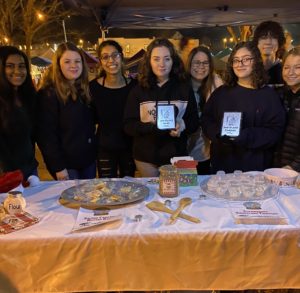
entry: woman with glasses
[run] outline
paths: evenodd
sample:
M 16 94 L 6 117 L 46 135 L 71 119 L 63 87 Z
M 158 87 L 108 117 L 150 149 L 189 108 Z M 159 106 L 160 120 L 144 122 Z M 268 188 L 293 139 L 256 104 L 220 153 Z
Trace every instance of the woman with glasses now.
M 124 133 L 123 126 L 124 110 L 129 92 L 136 83 L 135 81 L 125 77 L 123 71 L 123 54 L 122 47 L 116 42 L 112 40 L 106 40 L 99 45 L 98 54 L 100 62 L 101 71 L 99 77 L 90 82 L 90 91 L 92 96 L 93 104 L 95 108 L 98 126 L 97 131 L 97 158 L 98 176 L 108 178 L 130 176 L 134 176 L 135 171 L 135 167 L 132 155 L 132 138 Z
M 186 142 L 187 144 L 187 135 L 196 131 L 199 125 L 197 109 L 194 97 L 189 88 L 189 84 L 185 81 L 185 77 L 183 64 L 172 43 L 166 39 L 155 39 L 149 44 L 141 66 L 141 71 L 139 77 L 139 83 L 131 92 L 125 110 L 125 131 L 130 135 L 134 137 L 133 148 L 133 154 L 137 168 L 142 177 L 153 177 L 158 176 L 160 166 L 166 164 L 170 164 L 170 159 L 175 156 L 180 156 L 187 155 Z
M 24 53 L 15 47 L 11 46 L 2 46 L 0 49 L 0 173 L 12 171 L 19 169 L 22 171 L 25 180 L 31 175 L 37 175 L 37 162 L 35 158 L 34 130 L 35 126 L 35 109 L 36 93 L 30 73 L 28 58 Z
M 80 179 L 91 179 L 96 177 L 95 123 L 88 86 L 88 71 L 82 51 L 73 44 L 68 42 L 59 45 L 53 57 L 51 70 L 42 84 L 38 96 L 38 143 L 48 170 L 53 177 L 57 180 Z
M 295 47 L 287 53 L 283 60 L 283 66 L 282 75 L 286 86 L 281 91 L 281 97 L 282 95 L 287 115 L 287 124 L 285 130 L 283 139 L 277 152 L 275 158 L 275 166 L 287 168 L 300 172 L 300 47 Z
M 281 58 L 284 51 L 285 39 L 284 31 L 282 27 L 278 22 L 270 21 L 266 21 L 259 24 L 255 30 L 253 38 L 254 43 L 258 48 L 261 54 L 265 70 L 266 70 L 269 78 L 267 82 L 270 85 L 283 85 L 282 73 L 282 69 Z
M 223 84 L 221 79 L 214 71 L 214 65 L 212 56 L 210 50 L 206 47 L 200 46 L 191 50 L 188 57 L 187 64 L 187 70 L 190 77 L 195 99 L 197 106 L 199 118 L 200 118 L 205 104 L 214 90 Z M 203 134 L 202 127 L 199 126 L 196 132 L 189 136 L 188 145 L 188 154 L 198 161 L 197 170 L 199 175 L 210 174 L 210 143 L 207 137 Z
M 279 141 L 283 131 L 285 122 L 285 116 L 283 107 L 275 90 L 265 85 L 266 79 L 262 60 L 258 48 L 251 42 L 243 42 L 236 45 L 231 54 L 228 60 L 227 69 L 225 79 L 225 86 L 220 87 L 213 92 L 204 109 L 203 118 L 203 129 L 205 133 L 211 141 L 211 163 L 213 172 L 220 170 L 227 172 L 232 172 L 236 170 L 248 171 L 255 170 L 261 171 L 271 166 L 272 162 L 272 156 L 275 144 Z

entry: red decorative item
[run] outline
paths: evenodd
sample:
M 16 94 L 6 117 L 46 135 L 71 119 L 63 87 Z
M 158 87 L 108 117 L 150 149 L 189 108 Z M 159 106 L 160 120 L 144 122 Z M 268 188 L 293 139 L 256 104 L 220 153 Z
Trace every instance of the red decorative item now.
M 14 188 L 15 188 L 21 184 L 23 180 L 23 175 L 21 171 L 20 170 L 16 170 L 16 171 L 7 172 L 0 175 L 0 193 L 8 192 L 9 191 Z
M 174 165 L 178 168 L 196 168 L 197 164 L 198 166 L 198 161 L 192 160 L 180 160 L 174 163 Z

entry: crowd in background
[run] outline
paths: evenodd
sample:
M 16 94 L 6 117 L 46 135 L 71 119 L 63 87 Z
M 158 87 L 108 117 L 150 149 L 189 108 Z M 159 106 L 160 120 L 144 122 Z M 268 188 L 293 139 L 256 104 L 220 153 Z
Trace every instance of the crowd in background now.
M 28 59 L 23 52 L 12 46 L 0 46 L 0 173 L 21 169 L 25 180 L 31 175 L 37 175 L 37 163 L 35 155 L 36 142 L 41 151 L 48 170 L 55 180 L 84 179 L 99 177 L 111 178 L 115 177 L 134 176 L 137 169 L 139 176 L 154 177 L 159 175 L 159 167 L 170 162 L 171 157 L 190 155 L 198 162 L 198 174 L 211 174 L 221 170 L 226 172 L 255 170 L 260 171 L 273 166 L 288 168 L 300 171 L 300 49 L 296 47 L 286 51 L 286 39 L 281 24 L 267 20 L 257 26 L 252 41 L 238 43 L 231 52 L 224 75 L 220 76 L 215 72 L 213 59 L 209 48 L 200 46 L 191 50 L 184 62 L 172 43 L 166 39 L 154 39 L 148 47 L 141 64 L 137 80 L 125 76 L 123 68 L 124 57 L 122 47 L 112 39 L 102 42 L 97 50 L 101 70 L 99 76 L 92 81 L 88 81 L 87 66 L 81 50 L 72 43 L 63 43 L 56 50 L 51 64 L 37 91 L 33 85 Z M 222 135 L 222 125 L 225 113 L 241 113 L 240 132 L 235 136 Z M 158 122 L 158 111 L 167 105 L 172 106 L 175 114 L 174 128 L 161 129 Z

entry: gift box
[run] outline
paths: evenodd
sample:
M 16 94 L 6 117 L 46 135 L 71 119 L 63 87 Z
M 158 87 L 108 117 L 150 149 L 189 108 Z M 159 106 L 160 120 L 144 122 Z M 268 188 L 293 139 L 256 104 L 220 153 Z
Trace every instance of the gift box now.
M 198 185 L 197 176 L 197 169 L 196 169 L 198 162 L 192 159 L 190 160 L 179 160 L 181 159 L 173 161 L 173 165 L 176 166 L 178 174 L 179 174 L 179 185 L 182 187 L 192 186 L 196 186 Z

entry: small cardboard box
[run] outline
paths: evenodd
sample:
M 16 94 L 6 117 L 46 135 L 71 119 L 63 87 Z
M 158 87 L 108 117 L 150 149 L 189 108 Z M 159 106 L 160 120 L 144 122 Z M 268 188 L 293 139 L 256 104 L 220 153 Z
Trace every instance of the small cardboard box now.
M 197 161 L 191 160 L 179 160 L 175 162 L 174 161 L 174 166 L 176 166 L 178 171 L 179 177 L 179 185 L 182 187 L 192 186 L 196 186 L 198 185 L 197 176 L 197 171 L 196 167 L 198 163 Z

